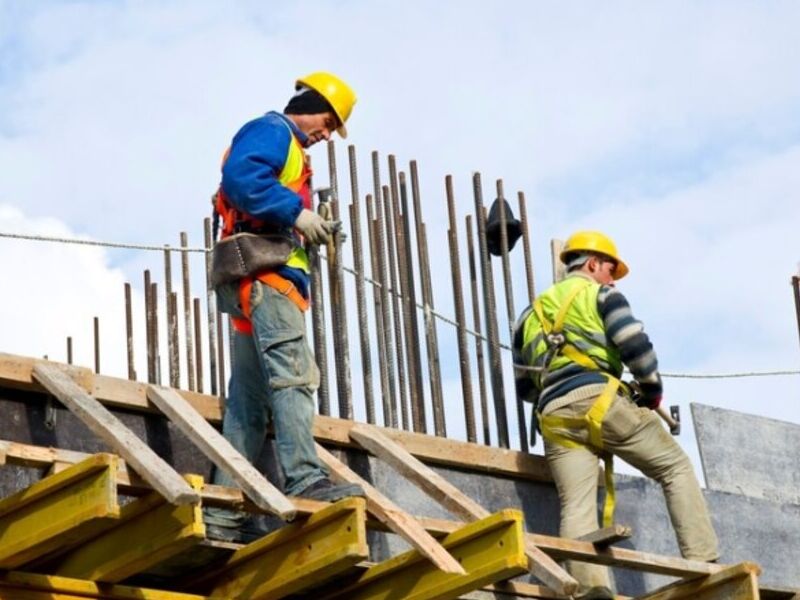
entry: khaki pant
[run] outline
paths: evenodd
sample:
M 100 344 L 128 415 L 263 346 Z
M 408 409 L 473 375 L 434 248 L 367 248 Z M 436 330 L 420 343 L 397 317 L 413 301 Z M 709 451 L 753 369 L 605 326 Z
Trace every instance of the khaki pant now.
M 621 458 L 661 485 L 682 556 L 688 559 L 706 561 L 718 559 L 717 539 L 711 524 L 706 504 L 691 464 L 686 454 L 661 423 L 658 415 L 622 396 L 616 396 L 603 422 L 602 431 L 604 449 Z M 597 495 L 598 491 L 598 455 L 586 448 L 569 449 L 545 440 L 545 452 L 559 495 L 561 511 L 560 536 L 575 538 L 598 529 Z M 582 387 L 545 406 L 544 414 L 561 417 L 582 417 L 594 403 L 604 386 Z M 608 568 L 599 565 L 568 561 L 567 568 L 583 587 L 602 586 L 611 587 Z M 575 441 L 588 443 L 588 429 L 557 429 L 555 432 Z

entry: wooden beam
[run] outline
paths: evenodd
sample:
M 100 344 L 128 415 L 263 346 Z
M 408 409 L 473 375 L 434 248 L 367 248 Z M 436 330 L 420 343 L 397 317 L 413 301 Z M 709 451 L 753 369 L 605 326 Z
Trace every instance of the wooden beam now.
M 320 600 L 372 600 L 392 598 L 402 598 L 406 600 L 428 600 L 452 598 L 492 583 L 522 574 L 527 568 L 523 538 L 523 517 L 519 511 L 505 510 L 479 521 L 465 525 L 458 531 L 447 536 L 443 541 L 444 546 L 456 556 L 466 572 L 463 576 L 436 571 L 418 552 L 413 550 L 373 566 L 361 575 L 353 584 L 317 593 L 314 597 Z
M 638 597 L 637 600 L 716 600 L 720 599 L 731 600 L 759 600 L 758 579 L 761 569 L 755 563 L 743 562 L 724 569 L 712 575 L 688 581 L 675 582 L 653 592 Z
M 164 561 L 195 545 L 206 538 L 201 507 L 195 504 L 177 506 L 167 503 L 159 493 L 152 492 L 147 496 L 139 498 L 125 505 L 121 510 L 120 519 L 100 535 L 83 544 L 62 558 L 52 569 L 53 574 L 80 579 L 117 583 Z M 196 491 L 202 488 L 203 478 L 196 475 L 188 475 L 187 480 Z
M 472 521 L 488 517 L 490 512 L 470 498 L 443 477 L 414 457 L 401 446 L 381 433 L 377 428 L 362 424 L 358 424 L 351 429 L 350 436 L 366 449 L 391 466 L 407 479 L 452 513 L 468 521 Z M 531 572 L 544 583 L 564 595 L 571 595 L 578 589 L 578 582 L 552 559 L 533 544 L 526 544 L 526 552 Z
M 199 503 L 200 497 L 173 468 L 132 432 L 115 416 L 77 384 L 64 372 L 52 364 L 40 363 L 33 367 L 34 378 L 53 394 L 92 430 L 97 435 L 119 454 L 155 489 L 173 504 Z
M 85 600 L 89 599 L 106 600 L 212 600 L 204 596 L 136 587 L 106 584 L 57 576 L 18 572 L 0 573 L 0 598 L 11 600 Z
M 247 598 L 251 600 L 263 600 L 287 597 L 352 571 L 354 566 L 367 558 L 369 553 L 366 537 L 366 511 L 364 498 L 348 498 L 328 506 L 302 522 L 289 524 L 235 552 L 220 568 L 191 579 L 191 589 L 211 589 L 210 596 L 222 598 Z
M 0 569 L 13 569 L 46 555 L 58 549 L 69 547 L 91 537 L 110 520 L 118 518 L 120 513 L 117 501 L 116 475 L 116 457 L 109 454 L 96 454 L 58 474 L 45 478 L 23 490 L 0 501 Z
M 592 543 L 597 546 L 607 546 L 623 540 L 628 539 L 632 536 L 632 530 L 630 526 L 619 524 L 615 524 L 609 527 L 599 529 L 579 537 L 578 540 Z
M 549 468 L 543 456 L 516 451 L 489 447 L 477 444 L 445 439 L 428 435 L 382 428 L 383 433 L 406 448 L 411 454 L 427 462 L 461 468 L 468 468 L 472 471 L 512 476 L 536 481 L 553 482 Z M 101 375 L 78 369 L 81 379 L 78 383 L 103 405 L 141 412 L 158 412 L 148 400 L 146 394 L 147 384 Z M 68 365 L 37 359 L 0 353 L 0 386 L 15 388 L 35 392 L 47 391 L 33 378 L 33 367 L 39 363 L 56 365 L 60 368 L 75 368 Z M 318 441 L 339 446 L 353 446 L 348 430 L 354 425 L 352 421 L 317 415 L 314 424 L 313 434 Z M 206 419 L 214 423 L 220 423 L 222 414 L 222 403 L 219 397 L 181 390 L 179 394 L 187 401 Z
M 442 571 L 453 574 L 464 574 L 464 570 L 454 558 L 431 536 L 422 527 L 416 519 L 406 513 L 402 509 L 355 473 L 319 444 L 316 444 L 317 453 L 338 480 L 361 485 L 365 492 L 368 511 L 408 542 Z
M 197 447 L 219 468 L 228 473 L 259 509 L 275 514 L 285 521 L 290 521 L 296 516 L 293 504 L 274 486 L 214 428 L 181 396 L 175 390 L 150 384 L 147 388 L 147 396 L 186 436 Z

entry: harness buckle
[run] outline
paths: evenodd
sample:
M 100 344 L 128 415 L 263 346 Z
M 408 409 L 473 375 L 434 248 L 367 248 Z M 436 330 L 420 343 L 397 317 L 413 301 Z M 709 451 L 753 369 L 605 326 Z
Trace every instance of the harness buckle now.
M 552 350 L 558 350 L 562 348 L 566 342 L 566 338 L 564 334 L 560 332 L 551 332 L 545 337 L 548 347 Z

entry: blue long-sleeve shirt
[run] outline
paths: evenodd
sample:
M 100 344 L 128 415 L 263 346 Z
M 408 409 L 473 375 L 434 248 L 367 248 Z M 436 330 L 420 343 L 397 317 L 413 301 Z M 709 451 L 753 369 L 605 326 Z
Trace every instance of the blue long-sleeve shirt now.
M 304 148 L 308 139 L 290 119 L 277 112 L 272 111 L 245 124 L 234 136 L 227 159 L 223 165 L 221 186 L 232 205 L 240 211 L 254 218 L 290 231 L 303 207 L 301 196 L 280 183 L 279 177 L 284 167 L 293 134 Z M 294 283 L 304 296 L 308 296 L 309 278 L 302 270 L 289 267 L 281 267 L 277 272 Z

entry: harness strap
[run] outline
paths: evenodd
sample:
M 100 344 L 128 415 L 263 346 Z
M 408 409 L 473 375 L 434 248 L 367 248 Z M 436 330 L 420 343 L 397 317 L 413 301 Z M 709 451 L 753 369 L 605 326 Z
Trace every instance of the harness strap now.
M 538 414 L 542 434 L 544 438 L 552 443 L 572 449 L 585 448 L 599 453 L 604 461 L 604 468 L 606 493 L 603 511 L 603 527 L 608 527 L 612 525 L 616 498 L 613 474 L 613 454 L 603 451 L 602 432 L 602 423 L 616 395 L 621 381 L 608 375 L 608 383 L 598 398 L 583 417 L 562 417 Z M 578 442 L 554 431 L 554 429 L 579 429 L 588 428 L 589 443 Z
M 231 317 L 233 327 L 237 332 L 250 335 L 253 331 L 251 320 L 252 309 L 250 300 L 253 282 L 256 279 L 274 289 L 285 296 L 295 304 L 302 313 L 309 308 L 310 302 L 300 293 L 292 282 L 274 272 L 265 272 L 258 275 L 254 278 L 241 278 L 239 285 L 239 298 L 241 310 L 245 317 Z

